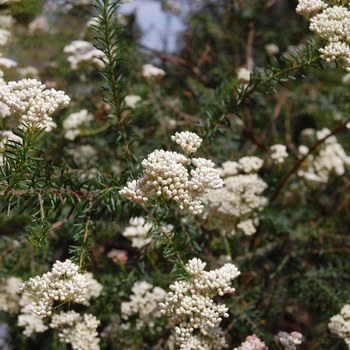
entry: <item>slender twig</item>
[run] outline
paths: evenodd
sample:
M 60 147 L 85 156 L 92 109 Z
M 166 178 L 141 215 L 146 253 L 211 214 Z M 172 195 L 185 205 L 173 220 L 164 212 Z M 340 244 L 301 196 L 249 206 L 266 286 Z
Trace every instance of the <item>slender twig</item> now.
M 45 217 L 44 210 L 43 206 L 42 199 L 40 192 L 38 193 L 37 194 L 40 207 L 41 217 L 43 223 Z
M 246 51 L 245 62 L 247 69 L 249 69 L 251 65 L 252 57 L 252 50 L 255 33 L 255 22 L 253 21 L 248 24 L 249 29 L 246 47 Z

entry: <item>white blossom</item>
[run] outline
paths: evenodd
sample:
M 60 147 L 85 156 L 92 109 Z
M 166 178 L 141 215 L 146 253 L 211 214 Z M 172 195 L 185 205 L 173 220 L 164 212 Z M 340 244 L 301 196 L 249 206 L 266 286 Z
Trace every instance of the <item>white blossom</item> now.
M 23 279 L 12 276 L 1 280 L 0 289 L 0 310 L 9 313 L 11 316 L 19 312 L 20 306 L 19 302 L 21 297 L 20 288 Z
M 331 173 L 334 173 L 339 176 L 344 175 L 346 166 L 350 166 L 350 157 L 346 154 L 344 149 L 337 141 L 336 137 L 333 135 L 326 139 L 320 148 L 318 154 L 314 155 L 310 154 L 305 159 L 306 166 L 298 172 L 299 176 L 307 180 L 319 182 L 327 183 Z M 324 127 L 322 130 L 316 132 L 317 140 L 320 140 L 329 135 L 331 131 Z
M 250 173 L 259 171 L 261 168 L 263 164 L 263 160 L 257 157 L 253 156 L 247 156 L 239 159 L 238 163 L 241 165 L 241 169 L 246 173 Z
M 268 55 L 273 56 L 279 53 L 279 48 L 276 44 L 270 43 L 271 44 L 266 44 L 264 47 Z
M 149 222 L 145 222 L 145 219 L 142 217 L 134 217 L 129 220 L 129 222 L 130 226 L 129 226 L 122 232 L 123 236 L 124 236 L 132 240 L 132 246 L 136 248 L 141 248 L 147 245 L 152 241 L 152 237 L 147 237 L 148 232 L 152 229 L 152 224 Z
M 11 37 L 11 33 L 6 29 L 0 28 L 0 46 L 4 46 L 7 45 L 10 40 Z
M 268 349 L 265 344 L 265 342 L 261 341 L 254 333 L 253 335 L 247 336 L 245 340 L 238 348 L 234 348 L 233 350 L 266 350 Z
M 348 346 L 349 350 L 350 348 L 350 305 L 346 303 L 342 308 L 339 315 L 332 316 L 328 325 L 330 332 L 338 336 L 344 340 Z
M 350 72 L 350 49 L 349 45 L 350 41 L 350 25 L 349 27 L 350 14 L 349 10 L 344 6 L 329 6 L 325 1 L 319 0 L 299 0 L 299 4 L 296 9 L 296 12 L 308 18 L 309 18 L 310 24 L 309 29 L 319 35 L 326 42 L 324 48 L 320 48 L 321 58 L 328 62 L 332 62 L 336 60 L 341 60 L 348 72 Z
M 218 304 L 213 301 L 213 296 L 233 293 L 235 290 L 231 285 L 231 281 L 241 274 L 235 266 L 235 265 L 228 263 L 220 268 L 208 272 L 204 271 L 206 264 L 199 259 L 195 258 L 186 263 L 185 268 L 190 277 L 187 281 L 180 281 L 170 285 L 171 292 L 168 293 L 164 303 L 160 303 L 162 313 L 170 317 L 172 322 L 176 323 L 175 330 L 176 340 L 181 349 L 220 349 L 226 346 L 222 330 L 219 325 L 223 317 L 228 317 L 228 308 L 223 304 Z M 199 334 L 194 336 L 193 331 L 199 329 Z
M 288 158 L 288 153 L 286 151 L 287 147 L 285 145 L 279 144 L 275 144 L 270 147 L 273 152 L 271 155 L 270 155 L 273 160 L 275 164 L 279 164 L 284 163 L 284 160 L 287 156 Z
M 104 68 L 104 64 L 101 59 L 105 59 L 105 55 L 102 51 L 95 48 L 92 43 L 86 41 L 78 40 L 73 41 L 63 49 L 64 53 L 71 54 L 66 58 L 70 63 L 72 69 L 75 70 L 82 64 L 86 62 L 91 62 L 97 65 L 98 68 L 102 69 Z
M 159 68 L 155 67 L 151 64 L 146 64 L 142 66 L 142 76 L 146 78 L 150 78 L 153 76 L 161 76 L 165 75 L 165 71 Z
M 237 224 L 237 228 L 241 229 L 245 234 L 249 236 L 255 233 L 256 231 L 255 227 L 254 226 L 253 222 L 251 219 L 247 219 L 249 220 L 241 221 Z
M 238 171 L 244 167 L 240 163 L 245 165 L 246 170 L 256 170 L 261 166 L 262 162 L 254 162 L 256 165 L 255 169 L 250 164 L 249 157 L 245 157 L 246 159 L 242 162 L 228 162 L 223 163 L 223 168 L 218 169 L 219 173 L 224 177 L 224 187 L 215 191 L 211 191 L 201 199 L 205 205 L 202 217 L 207 227 L 219 229 L 225 235 L 233 235 L 238 227 L 246 234 L 252 234 L 256 231 L 254 225 L 258 225 L 258 219 L 257 214 L 267 203 L 267 198 L 262 196 L 262 192 L 267 188 L 267 184 L 256 174 L 238 174 Z
M 159 306 L 159 302 L 163 302 L 167 294 L 165 290 L 157 286 L 155 287 L 151 284 L 145 281 L 138 281 L 133 284 L 132 291 L 134 293 L 130 295 L 130 302 L 122 302 L 121 307 L 121 315 L 124 320 L 128 320 L 132 315 L 137 315 L 138 317 L 136 324 L 137 329 L 141 329 L 142 327 L 146 327 L 151 328 L 155 326 L 154 320 L 162 315 L 161 314 Z
M 137 105 L 142 99 L 140 96 L 134 95 L 127 95 L 125 98 L 125 106 L 135 109 Z
M 10 15 L 0 15 L 0 27 L 4 29 L 8 29 L 12 28 L 13 24 L 17 21 Z
M 53 89 L 46 89 L 46 86 L 39 81 L 34 79 L 24 79 L 17 82 L 10 82 L 5 85 L 0 86 L 0 101 L 6 104 L 10 108 L 10 112 L 19 115 L 20 121 L 26 125 L 32 125 L 38 127 L 52 121 L 51 115 L 59 110 L 67 107 L 71 99 L 62 91 L 57 91 Z
M 280 331 L 275 337 L 275 341 L 280 343 L 283 347 L 284 349 L 289 350 L 296 350 L 297 346 L 295 345 L 300 345 L 302 342 L 302 334 L 298 332 L 293 332 L 289 333 Z
M 79 128 L 82 126 L 86 126 L 90 125 L 90 122 L 94 120 L 94 116 L 85 109 L 81 110 L 81 111 L 70 114 L 63 122 L 63 127 L 65 131 L 64 137 L 69 140 L 75 140 L 76 136 L 78 136 L 80 132 Z
M 176 132 L 175 135 L 171 136 L 171 140 L 181 146 L 186 155 L 187 156 L 192 153 L 196 152 L 200 146 L 203 140 L 196 134 L 191 132 L 186 131 L 180 133 Z
M 51 328 L 60 330 L 59 337 L 61 342 L 70 343 L 73 350 L 99 350 L 100 348 L 99 343 L 100 339 L 96 330 L 100 322 L 96 317 L 91 314 L 84 314 L 83 317 L 79 314 L 74 311 L 69 311 L 66 313 L 62 312 L 58 314 L 52 316 L 52 320 L 50 324 Z
M 18 318 L 18 323 L 17 323 L 19 327 L 24 327 L 23 333 L 26 337 L 30 337 L 34 333 L 40 333 L 44 332 L 49 328 L 44 324 L 43 319 L 32 312 L 32 304 L 34 301 L 33 295 L 27 293 L 23 293 L 19 303 L 21 307 L 21 312 Z
M 328 6 L 324 1 L 320 0 L 298 0 L 298 5 L 296 8 L 296 12 L 307 17 L 311 14 L 316 13 L 323 9 L 324 9 Z
M 17 62 L 11 59 L 3 57 L 0 57 L 0 66 L 4 67 L 8 69 L 12 68 L 17 66 Z
M 238 80 L 244 83 L 249 83 L 250 81 L 250 79 L 251 71 L 243 67 L 239 68 L 237 75 Z
M 157 204 L 169 199 L 179 203 L 181 209 L 185 208 L 195 215 L 202 212 L 203 205 L 200 198 L 211 190 L 217 189 L 223 187 L 223 182 L 219 175 L 218 171 L 214 168 L 215 164 L 211 161 L 203 158 L 194 158 L 190 159 L 185 156 L 175 152 L 160 150 L 155 150 L 146 159 L 142 161 L 143 175 L 140 179 L 130 182 L 119 192 L 122 197 L 138 203 L 153 204 Z M 193 152 L 199 145 L 200 141 L 199 137 L 195 138 L 190 134 L 181 133 L 178 136 L 174 136 L 174 140 L 180 140 L 185 150 Z M 189 172 L 187 168 L 191 163 L 195 168 Z M 183 134 L 187 136 L 182 137 Z
M 81 304 L 85 302 L 85 295 L 87 291 L 88 283 L 83 275 L 78 272 L 79 267 L 71 262 L 68 258 L 64 262 L 56 261 L 53 265 L 51 272 L 46 273 L 41 277 L 37 276 L 22 284 L 21 291 L 30 293 L 36 295 L 36 301 L 32 305 L 32 311 L 37 315 L 41 317 L 51 316 L 52 308 L 54 301 L 77 303 Z

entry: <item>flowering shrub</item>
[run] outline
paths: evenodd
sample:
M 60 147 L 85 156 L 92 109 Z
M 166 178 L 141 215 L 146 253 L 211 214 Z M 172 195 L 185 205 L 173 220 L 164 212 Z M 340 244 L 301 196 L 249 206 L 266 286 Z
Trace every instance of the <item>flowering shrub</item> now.
M 0 20 L 0 349 L 49 349 L 184 350 L 345 349 L 350 345 L 349 278 L 350 164 L 348 76 L 350 69 L 349 1 L 333 0 L 263 1 L 234 0 L 172 1 L 147 1 L 147 8 L 156 18 L 157 10 L 167 18 L 161 50 L 153 48 L 143 35 L 140 11 L 144 3 L 118 0 L 67 0 L 63 1 L 1 0 Z M 176 49 L 171 48 L 173 25 L 180 20 L 187 28 L 178 32 Z

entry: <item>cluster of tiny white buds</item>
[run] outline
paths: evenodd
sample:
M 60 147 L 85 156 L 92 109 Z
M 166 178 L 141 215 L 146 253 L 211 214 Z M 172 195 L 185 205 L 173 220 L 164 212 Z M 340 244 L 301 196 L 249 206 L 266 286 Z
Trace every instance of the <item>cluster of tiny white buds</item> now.
M 299 2 L 296 8 L 296 12 L 307 17 L 311 14 L 316 13 L 323 9 L 325 9 L 328 5 L 321 0 L 300 0 L 297 2 Z
M 142 76 L 145 78 L 150 78 L 153 76 L 161 76 L 165 75 L 165 71 L 159 68 L 154 66 L 151 64 L 146 64 L 142 66 Z
M 275 164 L 279 164 L 283 163 L 285 158 L 288 157 L 287 148 L 285 145 L 279 144 L 275 144 L 270 147 L 273 152 L 271 153 L 271 157 L 273 160 Z
M 193 338 L 195 329 L 199 329 L 200 334 L 212 338 L 211 342 L 221 344 L 217 349 L 224 347 L 224 341 L 219 327 L 222 317 L 228 317 L 228 308 L 223 304 L 217 304 L 213 301 L 213 297 L 218 294 L 221 295 L 232 293 L 235 289 L 230 285 L 232 280 L 241 274 L 233 264 L 228 263 L 219 269 L 213 270 L 208 272 L 204 270 L 206 264 L 199 259 L 195 258 L 186 263 L 185 269 L 190 277 L 188 281 L 182 281 L 176 282 L 169 287 L 171 291 L 167 296 L 164 303 L 160 303 L 162 313 L 171 317 L 171 319 L 176 325 L 175 329 L 176 339 L 181 349 L 189 349 L 194 340 Z M 197 343 L 200 338 L 196 338 Z
M 344 5 L 344 1 L 335 4 L 333 0 L 333 6 L 328 6 L 327 1 L 317 0 L 299 0 L 299 4 L 296 9 L 296 12 L 308 18 L 310 22 L 310 25 L 309 29 L 319 35 L 326 43 L 325 47 L 320 49 L 321 58 L 328 62 L 331 62 L 340 59 L 348 72 L 350 72 L 350 49 L 349 45 L 350 41 L 350 28 L 349 24 L 350 16 L 350 11 Z
M 246 173 L 256 172 L 260 170 L 262 166 L 264 161 L 261 158 L 253 156 L 247 156 L 239 159 L 238 162 L 241 166 L 243 171 Z
M 289 350 L 295 350 L 297 349 L 297 345 L 299 345 L 302 343 L 302 339 L 303 335 L 300 333 L 295 331 L 290 333 L 280 331 L 274 338 L 276 342 L 278 342 L 282 345 L 284 349 Z
M 36 276 L 35 278 L 31 278 L 26 282 L 21 285 L 21 292 L 27 292 L 36 295 L 36 302 L 32 304 L 32 311 L 37 315 L 41 317 L 51 316 L 52 308 L 55 301 L 78 303 L 82 304 L 85 300 L 85 295 L 87 291 L 88 283 L 83 275 L 78 272 L 79 267 L 73 263 L 68 259 L 64 262 L 56 261 L 52 268 L 52 272 L 45 273 L 42 277 Z
M 251 235 L 256 232 L 255 226 L 259 224 L 259 217 L 258 213 L 267 203 L 267 198 L 262 196 L 262 192 L 267 188 L 267 185 L 256 173 L 261 167 L 264 161 L 256 157 L 243 157 L 236 162 L 230 161 L 223 163 L 221 168 L 218 169 L 219 174 L 224 178 L 225 187 L 220 188 L 215 191 L 211 191 L 201 199 L 205 205 L 202 217 L 205 226 L 209 228 L 215 228 L 220 230 L 223 235 L 232 235 L 236 233 L 237 228 L 241 230 L 247 235 Z M 240 170 L 249 174 L 239 174 Z
M 100 322 L 94 315 L 90 314 L 84 314 L 83 317 L 79 314 L 74 311 L 69 311 L 66 313 L 62 312 L 57 315 L 53 315 L 52 320 L 49 326 L 54 329 L 60 329 L 59 337 L 61 342 L 70 343 L 73 350 L 99 350 L 100 348 L 99 343 L 100 339 L 96 330 Z
M 52 122 L 52 118 L 50 116 L 59 110 L 67 107 L 71 99 L 62 91 L 57 91 L 53 89 L 49 89 L 45 90 L 46 86 L 36 79 L 24 79 L 17 82 L 10 82 L 5 85 L 0 86 L 0 101 L 7 105 L 10 109 L 11 113 L 15 113 L 20 119 L 20 121 L 26 125 L 38 127 L 46 126 L 47 123 Z
M 346 303 L 342 308 L 339 314 L 332 316 L 328 325 L 330 332 L 336 335 L 344 340 L 348 346 L 349 348 L 350 346 L 350 305 Z
M 200 197 L 204 196 L 210 190 L 214 190 L 222 187 L 224 183 L 220 177 L 218 171 L 214 169 L 215 165 L 212 161 L 202 158 L 196 158 L 190 159 L 183 155 L 176 152 L 172 152 L 161 150 L 155 150 L 146 159 L 142 161 L 143 173 L 143 177 L 128 183 L 119 193 L 123 197 L 138 203 L 153 204 L 158 204 L 170 199 L 178 203 L 181 209 L 186 208 L 194 215 L 201 213 L 203 206 L 201 203 Z M 181 133 L 174 136 L 178 140 L 180 145 L 183 140 L 183 147 L 188 150 L 194 151 L 194 147 L 200 146 L 200 138 L 196 135 L 192 133 Z M 187 167 L 192 163 L 196 169 L 192 169 L 189 174 Z
M 187 131 L 179 133 L 178 132 L 174 133 L 176 134 L 171 136 L 171 140 L 176 143 L 179 144 L 185 153 L 186 156 L 196 152 L 200 146 L 203 140 L 196 134 L 188 131 Z
M 253 334 L 254 335 L 247 336 L 245 340 L 238 348 L 234 348 L 233 350 L 266 350 L 268 349 L 265 344 L 265 342 L 261 341 L 260 338 Z

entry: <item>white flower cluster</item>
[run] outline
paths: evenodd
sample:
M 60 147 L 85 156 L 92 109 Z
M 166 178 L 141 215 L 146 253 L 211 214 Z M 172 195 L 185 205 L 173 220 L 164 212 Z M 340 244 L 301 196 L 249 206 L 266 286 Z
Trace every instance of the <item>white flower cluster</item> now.
M 100 339 L 96 330 L 100 322 L 96 317 L 91 314 L 84 314 L 83 317 L 79 314 L 74 311 L 69 311 L 66 313 L 62 312 L 58 315 L 53 315 L 50 327 L 54 329 L 60 329 L 59 337 L 61 342 L 70 343 L 73 350 L 99 350 L 100 348 L 99 343 Z
M 137 104 L 143 99 L 139 96 L 135 95 L 129 95 L 125 96 L 125 106 L 129 107 L 133 109 L 136 108 Z
M 122 232 L 123 236 L 124 236 L 132 240 L 132 246 L 136 248 L 141 248 L 147 245 L 152 241 L 152 237 L 147 237 L 148 232 L 152 229 L 152 224 L 149 222 L 145 223 L 145 219 L 142 217 L 134 217 L 129 220 L 129 222 L 130 226 L 129 226 Z
M 42 277 L 36 276 L 35 278 L 31 278 L 26 282 L 21 285 L 21 291 L 30 293 L 36 295 L 36 302 L 32 304 L 32 311 L 37 315 L 41 317 L 51 316 L 52 308 L 54 301 L 77 303 L 81 304 L 85 302 L 85 295 L 87 291 L 88 283 L 83 275 L 78 272 L 78 266 L 73 263 L 68 259 L 64 262 L 56 261 L 53 266 L 51 272 L 45 273 Z
M 11 36 L 11 35 L 10 31 L 6 29 L 0 28 L 0 46 L 4 46 L 9 43 Z
M 268 55 L 271 56 L 277 55 L 279 52 L 279 48 L 276 44 L 270 43 L 271 44 L 266 44 L 264 47 Z
M 262 165 L 263 161 L 256 157 L 243 157 L 237 162 L 229 161 L 222 164 L 222 168 L 218 169 L 219 173 L 224 179 L 225 186 L 218 190 L 209 192 L 206 196 L 202 197 L 202 200 L 205 205 L 202 218 L 206 221 L 206 225 L 210 227 L 220 229 L 223 234 L 234 235 L 236 228 L 242 230 L 245 234 L 250 235 L 256 232 L 255 225 L 259 223 L 257 212 L 261 210 L 267 203 L 267 199 L 260 194 L 267 188 L 267 184 L 256 174 L 237 174 L 240 170 L 252 172 L 258 171 Z
M 94 120 L 94 116 L 85 109 L 75 113 L 70 114 L 63 122 L 63 127 L 65 131 L 64 137 L 69 140 L 74 141 L 77 135 L 78 136 L 80 132 L 78 128 L 82 126 L 86 126 L 90 125 L 90 122 Z
M 307 184 L 312 187 L 312 184 L 327 183 L 330 175 L 332 172 L 339 176 L 345 174 L 345 167 L 350 165 L 350 157 L 345 152 L 342 146 L 337 141 L 336 137 L 333 135 L 326 139 L 319 152 L 316 156 L 308 155 L 305 161 L 306 163 L 306 167 L 298 172 L 298 176 L 304 179 Z M 330 134 L 330 129 L 325 128 L 316 132 L 317 139 L 320 140 Z M 308 150 L 306 146 L 299 147 L 302 153 L 306 154 Z
M 241 170 L 242 170 L 246 173 L 254 173 L 260 170 L 263 164 L 263 160 L 257 157 L 253 156 L 247 156 L 239 159 L 238 162 L 239 165 Z M 233 175 L 235 174 L 230 174 Z
M 319 11 L 324 9 L 328 6 L 324 1 L 320 0 L 300 0 L 297 2 L 299 2 L 296 8 L 296 12 L 307 17 L 311 14 L 313 14 L 319 12 Z
M 350 350 L 350 305 L 346 303 L 342 308 L 339 314 L 332 316 L 328 325 L 328 327 L 331 333 L 335 334 L 344 340 Z
M 153 76 L 161 76 L 165 75 L 165 71 L 152 65 L 153 64 L 146 64 L 142 66 L 142 76 L 145 78 L 150 78 Z
M 282 345 L 284 349 L 289 350 L 296 350 L 298 344 L 299 346 L 302 342 L 302 337 L 303 337 L 301 333 L 295 331 L 290 333 L 280 331 L 274 338 L 276 342 L 278 342 Z
M 17 67 L 17 62 L 11 59 L 3 57 L 0 57 L 0 66 L 1 66 L 8 69 L 15 67 Z
M 0 130 L 0 135 L 1 139 L 0 144 L 0 151 L 3 152 L 5 148 L 6 143 L 9 141 L 13 141 L 17 143 L 22 143 L 22 139 L 18 136 L 13 133 L 12 131 L 8 130 Z
M 284 163 L 284 160 L 287 156 L 288 158 L 288 153 L 286 151 L 287 147 L 285 145 L 279 144 L 275 144 L 270 147 L 273 152 L 270 156 L 275 164 L 279 164 Z
M 176 339 L 181 349 L 219 349 L 226 347 L 224 335 L 219 325 L 223 317 L 228 317 L 228 308 L 223 304 L 216 304 L 212 299 L 216 295 L 224 296 L 222 295 L 232 293 L 236 290 L 231 285 L 231 281 L 240 275 L 240 273 L 235 265 L 228 263 L 220 268 L 208 272 L 204 270 L 206 263 L 203 263 L 200 259 L 194 258 L 187 263 L 185 268 L 190 277 L 188 281 L 184 281 L 176 282 L 170 286 L 171 293 L 169 292 L 164 303 L 160 303 L 162 313 L 170 317 L 172 322 L 176 323 L 175 331 L 176 335 Z M 197 335 L 192 334 L 196 330 L 200 330 Z
M 52 122 L 51 115 L 59 110 L 67 107 L 71 99 L 62 91 L 57 91 L 53 89 L 45 90 L 46 86 L 36 79 L 24 79 L 17 82 L 10 82 L 5 85 L 0 86 L 0 101 L 7 105 L 10 109 L 10 112 L 16 114 L 20 117 L 20 121 L 26 125 L 37 127 L 46 126 L 47 123 Z
M 171 140 L 181 146 L 186 156 L 196 152 L 200 146 L 203 140 L 196 134 L 188 131 L 187 131 L 179 133 L 178 132 L 174 133 L 176 134 L 171 136 Z
M 87 62 L 87 63 L 91 62 L 97 65 L 98 68 L 102 69 L 104 68 L 104 64 L 101 59 L 105 59 L 105 55 L 102 51 L 95 48 L 92 43 L 85 41 L 80 40 L 76 40 L 71 42 L 71 44 L 64 47 L 63 51 L 68 54 L 70 54 L 67 59 L 70 63 L 72 69 L 75 70 L 82 64 Z
M 26 337 L 30 337 L 34 333 L 40 333 L 45 332 L 48 328 L 44 323 L 42 318 L 32 312 L 33 295 L 27 293 L 23 293 L 18 305 L 22 306 L 21 313 L 18 317 L 18 323 L 17 323 L 19 327 L 24 327 L 23 333 Z
M 247 336 L 245 340 L 238 348 L 234 348 L 233 350 L 266 350 L 268 349 L 265 344 L 265 342 L 261 341 L 260 338 L 253 334 L 254 335 Z
M 243 67 L 240 67 L 237 73 L 237 77 L 240 82 L 247 84 L 250 82 L 250 77 L 252 72 L 248 69 Z
M 159 287 L 153 287 L 153 285 L 144 281 L 138 281 L 133 284 L 132 291 L 133 293 L 130 297 L 130 302 L 123 302 L 121 305 L 121 315 L 124 320 L 128 320 L 132 315 L 138 315 L 138 319 L 136 321 L 136 328 L 140 329 L 143 327 L 153 328 L 155 326 L 154 319 L 161 316 L 161 313 L 159 307 L 159 302 L 163 302 L 167 294 L 166 291 Z M 152 287 L 154 289 L 151 291 Z
M 22 284 L 22 279 L 13 276 L 6 279 L 2 279 L 0 286 L 0 310 L 9 313 L 11 316 L 19 312 L 19 303 L 21 296 L 20 291 L 20 287 Z
M 161 150 L 155 150 L 146 159 L 142 161 L 143 173 L 143 177 L 128 183 L 119 193 L 123 197 L 138 203 L 152 204 L 162 202 L 169 199 L 179 203 L 181 209 L 185 208 L 195 215 L 202 212 L 203 205 L 200 198 L 209 192 L 209 190 L 215 190 L 223 187 L 223 182 L 219 175 L 218 171 L 214 168 L 215 164 L 210 160 L 202 158 L 194 158 L 190 159 L 180 153 Z M 173 141 L 177 142 L 177 140 L 184 146 L 186 150 L 194 152 L 194 149 L 200 144 L 199 137 L 194 137 L 192 133 L 180 133 L 174 137 Z M 195 168 L 188 172 L 187 168 L 191 163 Z
M 16 21 L 11 15 L 0 15 L 0 24 L 1 28 L 6 29 L 10 29 Z
M 8 313 L 12 316 L 17 313 L 21 312 L 18 318 L 18 327 L 25 327 L 23 333 L 26 337 L 30 337 L 33 332 L 43 332 L 49 328 L 43 324 L 43 320 L 38 316 L 32 313 L 31 311 L 33 299 L 30 294 L 26 293 L 21 294 L 20 289 L 23 282 L 21 278 L 11 276 L 5 280 L 3 279 L 0 286 L 0 310 Z
M 299 4 L 296 9 L 296 12 L 308 18 L 312 15 L 314 15 L 310 20 L 310 25 L 309 29 L 319 35 L 326 43 L 325 47 L 320 49 L 321 57 L 328 62 L 331 62 L 341 58 L 347 71 L 350 72 L 350 25 L 349 27 L 350 13 L 346 7 L 340 6 L 329 6 L 325 1 L 317 0 L 299 0 Z M 322 10 L 319 14 L 318 12 Z

